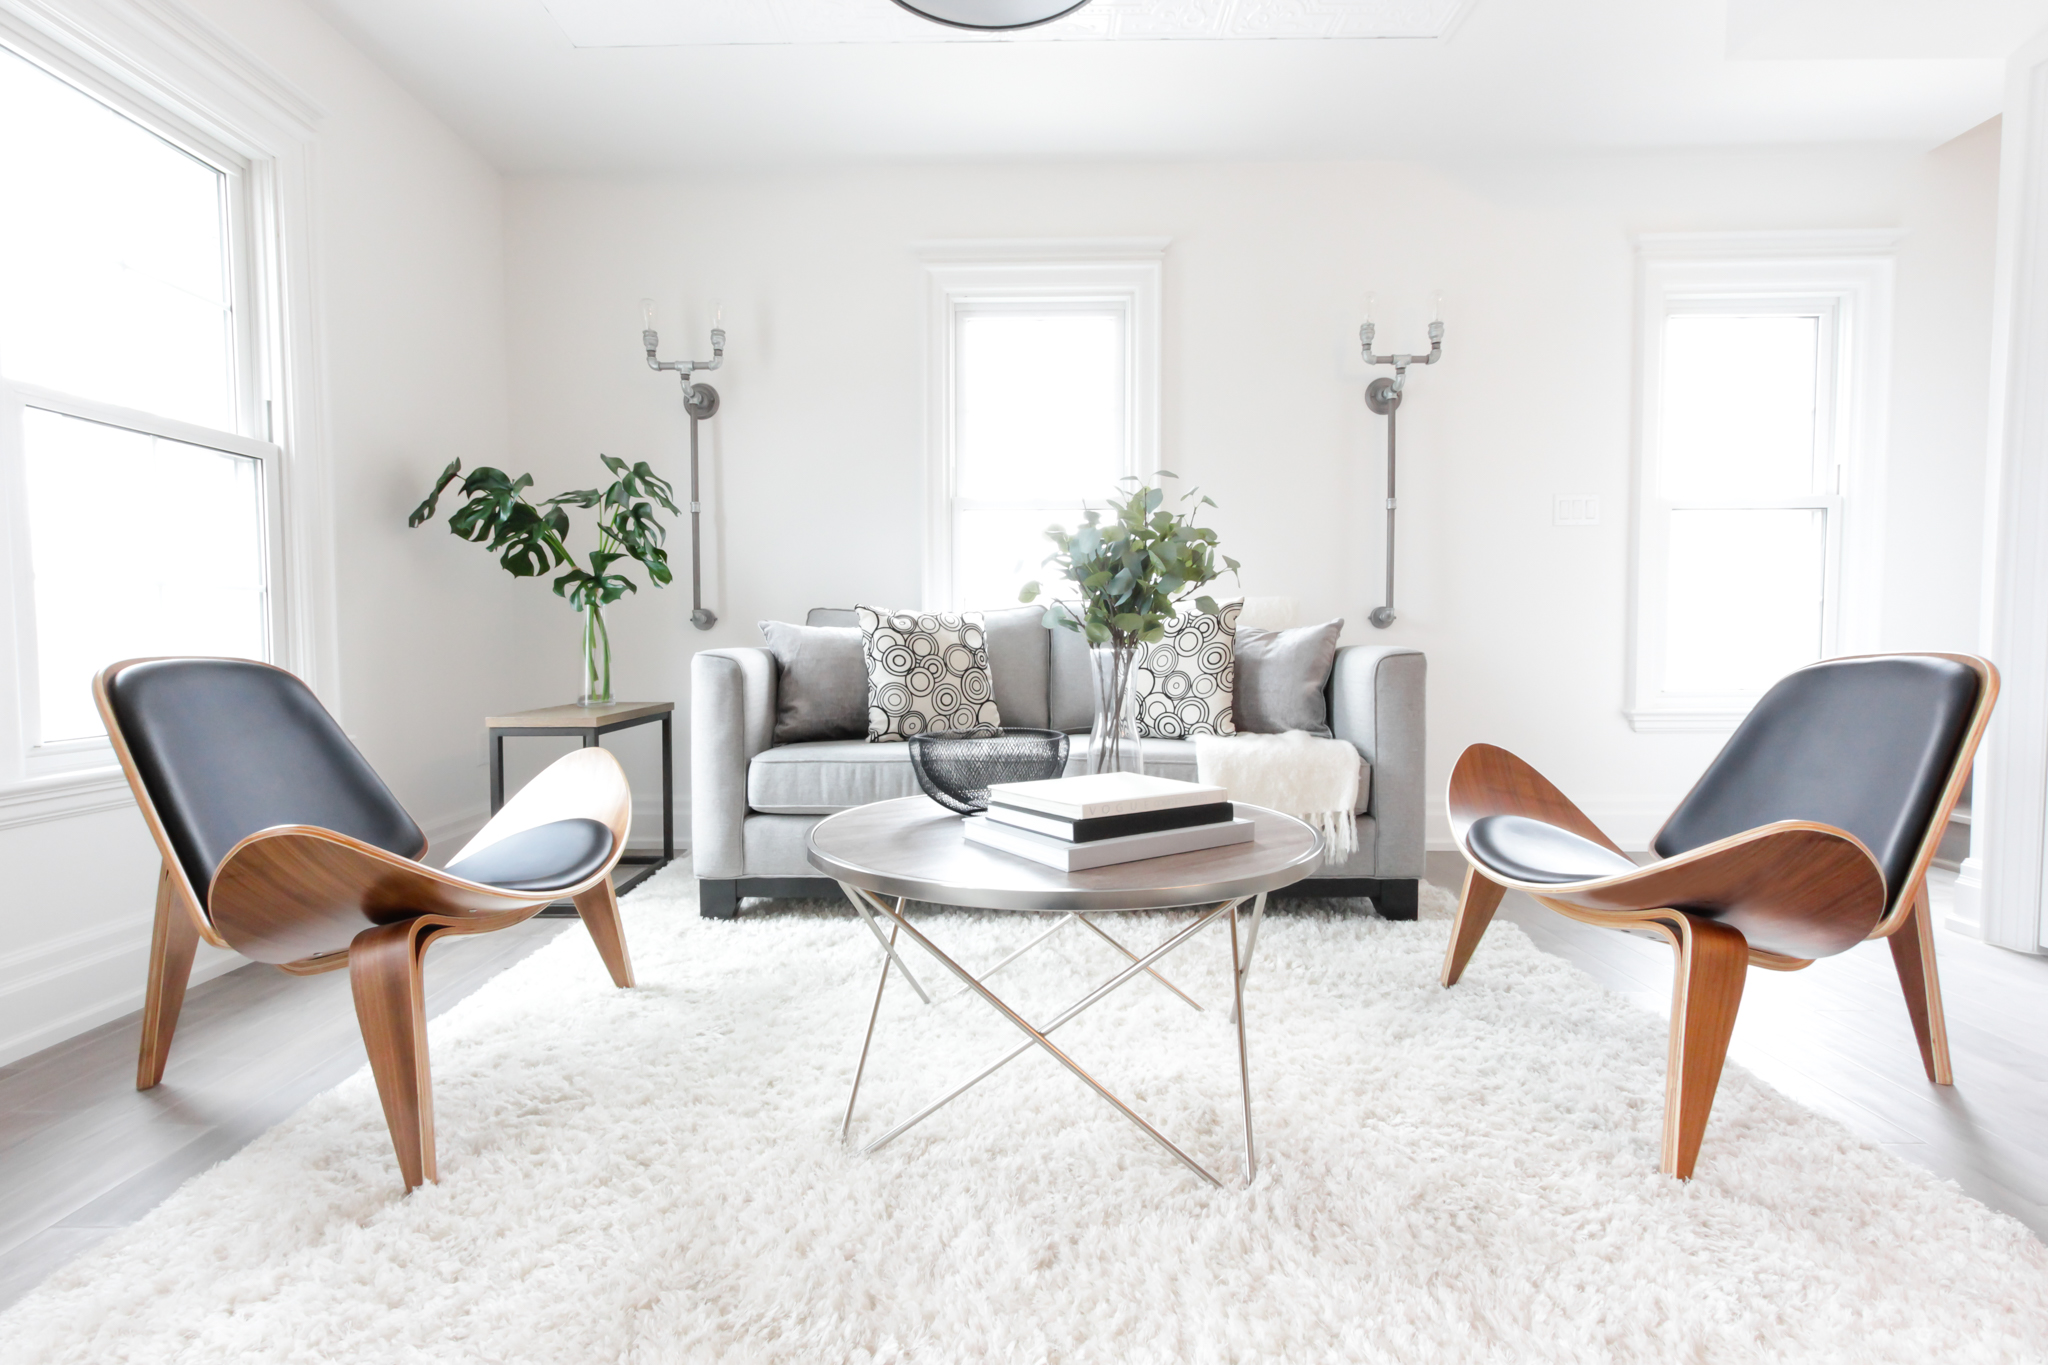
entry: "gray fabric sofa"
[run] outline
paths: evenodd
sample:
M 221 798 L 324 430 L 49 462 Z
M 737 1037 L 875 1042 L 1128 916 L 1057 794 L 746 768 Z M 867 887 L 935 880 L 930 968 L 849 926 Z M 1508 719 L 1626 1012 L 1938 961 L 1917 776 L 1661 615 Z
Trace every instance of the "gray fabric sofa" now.
M 693 657 L 691 683 L 691 845 L 703 916 L 730 919 L 742 897 L 836 897 L 836 884 L 817 876 L 804 857 L 808 832 L 823 816 L 861 804 L 919 793 L 904 744 L 851 739 L 775 745 L 773 739 L 778 679 L 776 658 L 765 647 L 704 650 Z M 1332 730 L 1359 750 L 1368 768 L 1361 786 L 1356 854 L 1330 863 L 1283 895 L 1369 897 L 1384 918 L 1414 919 L 1424 864 L 1425 658 L 1419 650 L 1352 645 L 1338 650 L 1327 694 Z M 998 707 L 1005 724 L 1087 733 L 1094 706 L 1084 640 L 1072 632 L 1044 628 L 1037 607 L 985 613 L 990 664 Z M 1145 768 L 1161 776 L 1194 780 L 1196 767 L 1193 742 L 1146 740 Z M 805 623 L 824 627 L 855 624 L 851 610 L 816 609 Z M 1085 742 L 1075 745 L 1074 770 L 1082 760 Z

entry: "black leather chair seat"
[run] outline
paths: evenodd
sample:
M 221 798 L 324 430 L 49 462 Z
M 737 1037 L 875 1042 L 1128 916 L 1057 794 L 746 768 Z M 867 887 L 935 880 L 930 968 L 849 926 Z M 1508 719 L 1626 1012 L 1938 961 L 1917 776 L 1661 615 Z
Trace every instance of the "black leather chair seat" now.
M 574 818 L 543 824 L 506 838 L 446 867 L 447 873 L 470 881 L 514 891 L 543 891 L 570 886 L 587 878 L 603 866 L 611 851 L 612 831 L 598 820 Z
M 1638 866 L 1626 857 L 1561 828 L 1522 816 L 1497 815 L 1480 818 L 1467 829 L 1468 850 L 1488 869 L 1510 879 L 1528 883 L 1560 884 L 1603 878 L 1636 871 Z

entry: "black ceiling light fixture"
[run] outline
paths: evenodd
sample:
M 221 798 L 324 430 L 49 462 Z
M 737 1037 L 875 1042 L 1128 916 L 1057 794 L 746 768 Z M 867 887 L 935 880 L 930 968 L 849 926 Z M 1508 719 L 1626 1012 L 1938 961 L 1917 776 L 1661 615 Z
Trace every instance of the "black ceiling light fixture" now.
M 1089 0 L 895 0 L 902 8 L 929 20 L 958 28 L 987 31 L 1013 30 L 1037 26 L 1073 13 L 1084 6 Z

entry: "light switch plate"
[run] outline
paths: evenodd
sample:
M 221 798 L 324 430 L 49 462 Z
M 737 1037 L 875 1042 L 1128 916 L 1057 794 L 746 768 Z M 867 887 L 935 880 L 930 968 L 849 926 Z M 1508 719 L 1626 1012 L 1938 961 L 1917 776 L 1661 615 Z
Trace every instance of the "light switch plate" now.
M 1592 495 L 1556 495 L 1554 502 L 1554 513 L 1553 524 L 1559 526 L 1587 526 L 1600 524 L 1600 512 L 1599 497 Z

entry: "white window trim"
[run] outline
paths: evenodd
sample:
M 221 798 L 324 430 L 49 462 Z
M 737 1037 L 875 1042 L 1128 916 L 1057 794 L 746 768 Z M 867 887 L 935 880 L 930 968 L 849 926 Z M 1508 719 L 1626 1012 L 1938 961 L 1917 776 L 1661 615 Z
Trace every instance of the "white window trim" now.
M 1128 388 L 1125 406 L 1133 473 L 1146 477 L 1160 469 L 1164 257 L 1170 238 L 1135 239 L 970 240 L 926 242 L 918 247 L 925 279 L 927 391 L 924 476 L 926 499 L 922 604 L 928 609 L 954 608 L 955 423 L 952 391 L 956 318 L 964 307 L 1046 300 L 1094 299 L 1116 301 L 1127 317 Z
M 1834 494 L 1810 500 L 1830 504 L 1829 612 L 1824 623 L 1823 656 L 1876 649 L 1882 590 L 1894 258 L 1900 229 L 1648 234 L 1636 237 L 1638 284 L 1635 447 L 1630 590 L 1631 631 L 1624 715 L 1637 732 L 1728 732 L 1750 711 L 1755 698 L 1670 696 L 1658 692 L 1665 627 L 1661 592 L 1664 546 L 1654 480 L 1663 320 L 1677 299 L 1708 307 L 1715 301 L 1771 299 L 1826 308 L 1838 319 L 1833 336 L 1834 430 L 1841 484 Z
M 300 675 L 333 711 L 341 709 L 326 423 L 318 360 L 311 243 L 311 147 L 324 112 L 195 14 L 166 0 L 0 0 L 0 39 L 109 102 L 238 160 L 246 207 L 233 224 L 233 268 L 239 272 L 251 392 L 236 395 L 246 432 L 264 432 L 266 484 L 282 534 L 269 548 L 274 661 Z M 0 523 L 0 568 L 11 582 L 0 598 L 0 739 L 10 752 L 0 763 L 0 829 L 113 808 L 125 783 L 103 742 L 71 756 L 75 770 L 34 775 L 28 765 L 32 720 L 21 702 L 20 605 L 26 545 L 18 527 Z M 15 384 L 16 399 L 83 415 L 88 404 L 51 397 Z M 145 428 L 174 425 L 150 417 Z M 217 434 L 198 443 L 220 446 Z

